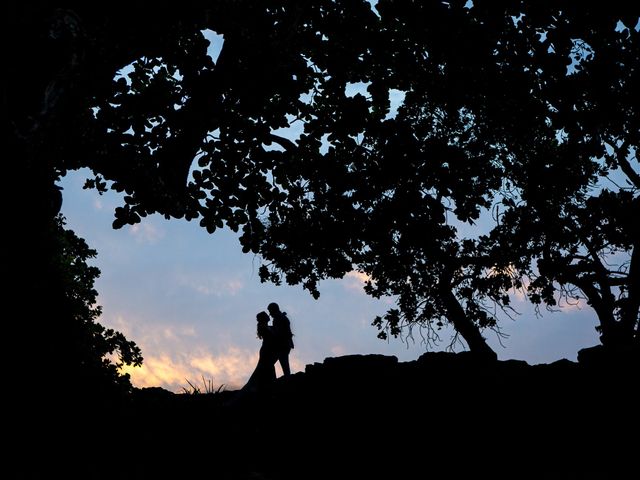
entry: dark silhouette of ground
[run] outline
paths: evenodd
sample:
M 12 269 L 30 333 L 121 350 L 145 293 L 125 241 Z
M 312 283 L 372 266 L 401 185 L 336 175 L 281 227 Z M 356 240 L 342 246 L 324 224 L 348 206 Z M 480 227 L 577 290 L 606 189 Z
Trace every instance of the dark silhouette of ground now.
M 64 473 L 65 478 L 209 478 L 232 479 L 404 478 L 609 478 L 633 468 L 637 453 L 622 437 L 637 434 L 639 418 L 634 392 L 640 370 L 637 353 L 613 356 L 599 347 L 581 352 L 579 364 L 565 360 L 533 366 L 521 361 L 493 361 L 471 354 L 428 353 L 411 362 L 398 362 L 396 358 L 378 355 L 332 357 L 306 367 L 305 371 L 280 379 L 268 389 L 248 395 L 233 391 L 196 395 L 174 394 L 160 388 L 136 390 L 133 396 L 120 405 L 90 414 L 80 422 L 69 422 L 50 411 L 45 435 L 34 435 L 46 452 L 26 465 L 28 479 Z M 60 440 L 62 431 L 70 440 Z

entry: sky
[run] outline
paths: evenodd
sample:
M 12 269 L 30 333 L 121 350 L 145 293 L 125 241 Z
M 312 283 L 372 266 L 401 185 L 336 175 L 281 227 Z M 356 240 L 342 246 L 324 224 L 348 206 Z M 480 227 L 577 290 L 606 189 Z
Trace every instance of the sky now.
M 144 358 L 143 367 L 125 369 L 137 387 L 160 386 L 176 392 L 190 389 L 189 382 L 202 388 L 205 381 L 227 389 L 241 388 L 255 368 L 260 342 L 256 335 L 255 315 L 274 301 L 290 316 L 296 346 L 291 354 L 292 372 L 303 371 L 305 366 L 332 356 L 373 353 L 397 356 L 400 361 L 416 360 L 427 348 L 416 331 L 413 338 L 379 340 L 371 321 L 395 305 L 392 299 L 373 300 L 363 292 L 364 276 L 352 271 L 343 280 L 328 280 L 320 283 L 321 299 L 315 300 L 299 286 L 263 284 L 259 279 L 260 257 L 242 253 L 237 235 L 227 229 L 217 230 L 212 236 L 195 221 L 167 220 L 158 215 L 149 216 L 137 225 L 115 230 L 111 227 L 115 207 L 122 205 L 122 195 L 112 191 L 100 196 L 95 190 L 82 190 L 85 179 L 91 176 L 88 169 L 69 173 L 60 183 L 63 188 L 63 214 L 67 219 L 67 225 L 99 252 L 93 263 L 103 272 L 95 284 L 103 311 L 100 322 L 123 333 L 141 347 Z M 534 363 L 548 363 L 564 358 L 575 360 L 579 349 L 598 344 L 596 315 L 586 304 L 564 305 L 557 313 L 545 312 L 538 317 L 531 306 L 516 296 L 514 306 L 519 313 L 514 320 L 505 319 L 500 325 L 506 338 L 499 339 L 493 332 L 486 332 L 487 340 L 501 359 L 519 359 Z M 211 31 L 203 31 L 204 36 L 210 40 L 209 55 L 216 60 L 225 39 Z M 392 91 L 390 95 L 392 116 L 404 98 L 403 92 Z M 443 350 L 450 346 L 451 330 L 443 330 L 440 344 L 430 350 Z M 295 140 L 300 134 L 301 124 L 276 132 Z M 347 95 L 366 94 L 366 83 L 347 86 Z M 125 67 L 119 75 L 127 75 Z
M 306 365 L 339 355 L 373 353 L 397 356 L 401 362 L 414 360 L 427 350 L 417 334 L 411 339 L 379 340 L 371 321 L 394 305 L 392 299 L 373 300 L 364 293 L 362 275 L 352 271 L 342 280 L 320 282 L 321 299 L 315 300 L 300 286 L 277 286 L 261 283 L 258 274 L 260 259 L 252 254 L 242 254 L 237 235 L 225 228 L 210 235 L 197 223 L 151 215 L 137 225 L 115 230 L 111 227 L 114 209 L 122 203 L 120 194 L 111 191 L 103 195 L 81 188 L 90 171 L 82 170 L 69 173 L 60 183 L 64 190 L 62 212 L 71 228 L 99 253 L 91 263 L 102 271 L 95 284 L 103 310 L 100 322 L 123 333 L 141 347 L 145 362 L 141 368 L 126 368 L 134 385 L 140 387 L 159 386 L 175 392 L 190 388 L 188 382 L 202 386 L 203 379 L 228 390 L 241 388 L 257 364 L 260 341 L 256 336 L 255 315 L 276 301 L 291 319 L 295 345 L 290 357 L 293 372 L 303 371 Z M 507 337 L 500 342 L 492 332 L 485 333 L 500 359 L 516 358 L 533 363 L 547 363 L 563 358 L 575 360 L 578 349 L 597 344 L 596 317 L 588 305 L 567 306 L 559 313 L 544 312 L 539 319 L 525 302 L 517 301 L 516 308 L 522 313 L 513 321 L 507 320 L 501 325 Z M 446 350 L 450 341 L 450 331 L 442 331 L 442 340 L 436 350 Z

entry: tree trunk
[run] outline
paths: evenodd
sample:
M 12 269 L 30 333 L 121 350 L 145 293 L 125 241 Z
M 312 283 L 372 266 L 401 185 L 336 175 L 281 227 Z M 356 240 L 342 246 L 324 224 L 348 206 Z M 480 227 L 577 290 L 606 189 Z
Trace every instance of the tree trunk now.
M 624 340 L 628 340 L 631 344 L 634 338 L 640 331 L 639 315 L 640 307 L 640 239 L 636 238 L 634 243 L 628 275 L 628 287 L 627 298 L 625 303 L 621 310 L 620 327 L 620 332 Z
M 628 285 L 627 298 L 623 301 L 617 302 L 611 287 L 611 275 L 601 260 L 596 249 L 585 238 L 584 243 L 592 258 L 592 265 L 596 280 L 586 280 L 578 279 L 574 282 L 585 294 L 589 303 L 596 312 L 600 321 L 600 340 L 603 345 L 614 349 L 630 345 L 633 341 L 635 324 L 637 320 L 637 313 L 638 309 L 637 298 L 637 274 L 638 260 L 636 247 L 632 255 L 631 264 L 628 276 Z M 617 320 L 616 313 L 620 314 Z
M 617 327 L 613 311 L 613 304 L 603 300 L 601 293 L 591 282 L 585 282 L 576 280 L 574 282 L 582 291 L 586 297 L 588 303 L 595 311 L 600 324 L 598 328 L 600 335 L 600 340 L 603 345 L 608 346 L 614 343 L 613 340 L 616 336 Z
M 482 354 L 492 359 L 497 360 L 497 355 L 486 342 L 479 329 L 469 318 L 450 288 L 442 291 L 441 295 L 448 313 L 448 318 L 451 322 L 456 330 L 464 339 L 467 343 L 471 352 Z

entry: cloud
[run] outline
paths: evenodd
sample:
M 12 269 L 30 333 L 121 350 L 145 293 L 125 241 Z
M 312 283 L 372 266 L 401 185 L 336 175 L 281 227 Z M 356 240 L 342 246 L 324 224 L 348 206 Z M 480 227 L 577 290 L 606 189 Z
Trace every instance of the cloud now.
M 228 296 L 226 295 L 234 296 L 244 287 L 244 283 L 240 280 L 228 279 L 230 280 L 216 281 L 209 285 L 205 284 L 195 285 L 195 290 L 199 293 L 209 296 L 211 295 L 220 296 Z
M 195 337 L 196 335 L 195 328 L 188 326 L 184 327 L 166 326 L 158 330 L 162 337 L 167 340 L 175 341 L 179 341 L 181 337 Z
M 179 354 L 165 352 L 146 356 L 141 367 L 124 367 L 121 372 L 130 374 L 133 385 L 140 388 L 158 386 L 177 393 L 190 388 L 189 382 L 203 390 L 203 381 L 211 382 L 215 389 L 222 385 L 228 390 L 235 390 L 242 387 L 253 371 L 258 361 L 258 351 L 231 346 L 225 352 L 216 355 L 204 350 L 197 351 L 193 353 Z M 292 356 L 291 363 L 293 372 L 304 370 L 304 365 Z M 282 375 L 278 363 L 277 368 L 278 375 Z
M 113 317 L 108 317 L 103 314 L 99 320 L 100 323 L 109 328 L 112 328 L 124 334 L 128 339 L 132 340 L 133 335 L 138 332 L 134 332 L 134 325 L 129 321 L 122 315 L 118 314 Z M 100 305 L 104 305 L 104 302 L 102 302 L 100 296 L 97 303 Z
M 141 367 L 124 366 L 121 372 L 130 374 L 133 385 L 137 387 L 161 387 L 177 393 L 190 388 L 189 382 L 203 390 L 203 380 L 217 388 L 223 384 L 228 391 L 242 388 L 257 365 L 259 354 L 259 343 L 252 343 L 251 348 L 228 343 L 224 348 L 212 351 L 210 347 L 200 343 L 200 333 L 191 325 L 178 326 L 165 324 L 144 324 L 138 319 L 134 321 L 127 317 L 119 315 L 109 322 L 110 327 L 115 328 L 122 332 L 130 339 L 135 341 L 142 350 L 144 361 Z M 305 366 L 302 360 L 297 358 L 295 349 L 289 358 L 293 372 L 304 370 Z M 276 368 L 278 376 L 282 374 L 279 364 Z
M 189 382 L 202 388 L 202 379 L 210 380 L 216 388 L 222 384 L 228 389 L 239 389 L 250 376 L 257 363 L 259 346 L 245 349 L 232 344 L 220 350 L 213 352 L 201 343 L 200 334 L 193 325 L 172 325 L 165 323 L 148 324 L 139 318 L 135 318 L 130 315 L 118 315 L 107 321 L 103 318 L 103 323 L 122 332 L 131 340 L 135 341 L 142 351 L 144 359 L 141 367 L 123 367 L 122 372 L 130 374 L 133 385 L 137 387 L 146 387 L 159 386 L 174 392 L 181 392 L 185 388 L 189 389 Z
M 156 322 L 152 324 L 148 324 L 139 318 L 135 318 L 130 315 L 117 314 L 112 318 L 102 316 L 99 322 L 107 326 L 121 332 L 128 338 L 136 342 L 143 350 L 147 347 L 169 346 L 170 345 L 175 346 L 191 338 L 197 337 L 197 333 L 195 327 L 191 325 L 171 325 L 166 323 Z
M 235 278 L 219 278 L 215 276 L 204 276 L 180 274 L 177 281 L 179 285 L 185 286 L 202 295 L 209 296 L 224 297 L 237 295 L 243 289 L 245 285 L 242 280 Z
M 191 373 L 184 363 L 175 360 L 168 355 L 164 354 L 159 356 L 146 356 L 141 367 L 124 366 L 121 371 L 130 375 L 133 385 L 137 387 L 145 387 L 160 386 L 176 392 L 183 386 L 189 386 L 185 380 Z
M 154 355 L 146 355 L 142 367 L 123 367 L 122 372 L 130 374 L 133 385 L 137 387 L 144 387 L 159 386 L 175 392 L 181 392 L 185 388 L 189 389 L 189 382 L 201 387 L 204 380 L 213 384 L 216 388 L 223 385 L 228 389 L 239 389 L 253 371 L 258 359 L 258 353 L 249 351 L 234 347 L 230 347 L 226 352 L 216 355 L 203 351 L 180 354 L 165 352 L 160 352 Z
M 345 355 L 346 351 L 346 349 L 341 345 L 335 345 L 330 348 L 331 353 L 335 356 L 340 356 Z
M 570 299 L 562 298 L 558 300 L 558 305 L 561 310 L 568 313 L 578 311 L 586 310 L 590 310 L 591 308 L 588 304 L 586 299 L 582 298 L 574 299 Z
M 148 222 L 137 224 L 129 227 L 129 232 L 134 238 L 138 243 L 147 244 L 154 244 L 164 237 L 165 233 L 162 229 Z
M 357 291 L 364 294 L 364 287 L 367 281 L 371 281 L 371 277 L 365 273 L 356 271 L 350 271 L 345 275 L 344 280 L 344 287 L 349 290 Z

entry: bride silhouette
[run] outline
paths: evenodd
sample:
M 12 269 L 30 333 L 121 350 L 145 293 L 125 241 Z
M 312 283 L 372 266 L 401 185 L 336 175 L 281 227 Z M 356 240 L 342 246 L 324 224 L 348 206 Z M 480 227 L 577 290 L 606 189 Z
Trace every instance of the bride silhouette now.
M 243 389 L 252 391 L 259 390 L 274 382 L 276 378 L 275 365 L 278 353 L 278 349 L 277 342 L 272 327 L 268 325 L 270 318 L 266 312 L 262 311 L 257 314 L 257 337 L 263 340 L 259 353 L 259 359 L 256 367 Z

